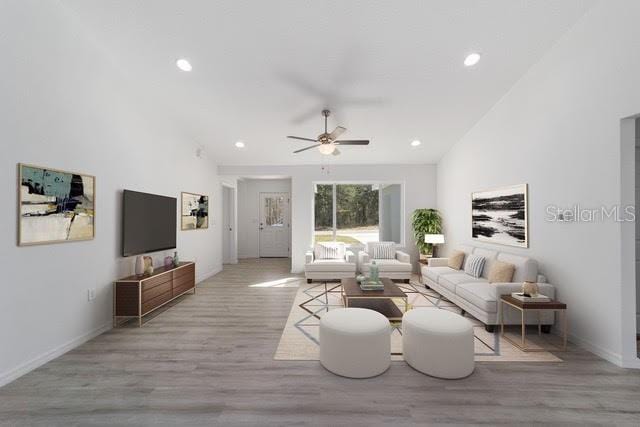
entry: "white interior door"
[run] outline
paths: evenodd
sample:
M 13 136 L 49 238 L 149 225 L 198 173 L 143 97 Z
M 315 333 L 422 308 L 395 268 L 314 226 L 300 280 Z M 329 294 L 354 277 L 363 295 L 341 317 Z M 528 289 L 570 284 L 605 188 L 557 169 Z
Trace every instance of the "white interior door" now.
M 290 253 L 290 247 L 289 200 L 289 193 L 260 193 L 259 253 L 261 257 L 288 257 Z
M 223 187 L 223 259 L 223 263 L 234 263 L 234 252 L 233 248 L 234 240 L 234 227 L 235 229 L 234 220 L 235 219 L 234 212 L 234 207 L 235 203 L 234 196 L 234 189 L 224 186 Z

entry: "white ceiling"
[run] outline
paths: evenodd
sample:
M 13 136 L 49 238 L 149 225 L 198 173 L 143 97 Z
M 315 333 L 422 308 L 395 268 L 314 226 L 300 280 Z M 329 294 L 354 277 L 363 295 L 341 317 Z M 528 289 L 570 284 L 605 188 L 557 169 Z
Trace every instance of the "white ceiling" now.
M 314 149 L 295 156 L 292 152 L 307 143 L 284 139 L 287 134 L 314 137 L 322 131 L 321 109 L 331 108 L 330 129 L 339 124 L 349 128 L 343 138 L 372 140 L 370 147 L 344 147 L 340 157 L 329 156 L 329 163 L 434 163 L 481 118 L 538 59 L 594 4 L 591 0 L 394 1 L 303 1 L 299 0 L 241 1 L 150 1 L 63 0 L 75 12 L 99 41 L 155 101 L 151 103 L 164 117 L 168 114 L 188 140 L 204 146 L 208 156 L 223 165 L 313 164 L 328 160 Z M 466 69 L 461 62 L 473 50 L 483 54 L 479 65 Z M 175 65 L 176 58 L 187 57 L 194 67 L 191 73 L 180 72 Z M 238 139 L 244 141 L 247 147 L 240 151 L 233 146 Z M 423 141 L 417 149 L 408 145 L 414 138 Z

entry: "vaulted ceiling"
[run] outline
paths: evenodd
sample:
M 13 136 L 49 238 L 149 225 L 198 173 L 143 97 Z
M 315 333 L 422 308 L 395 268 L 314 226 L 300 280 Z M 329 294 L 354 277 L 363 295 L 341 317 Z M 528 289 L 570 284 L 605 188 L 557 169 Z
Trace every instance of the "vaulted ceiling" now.
M 235 165 L 345 163 L 434 163 L 460 139 L 510 88 L 593 4 L 592 0 L 392 1 L 296 0 L 150 1 L 62 0 L 146 93 L 154 94 L 152 106 L 175 123 L 185 140 L 201 145 L 218 164 Z M 339 124 L 349 129 L 343 138 L 372 140 L 369 147 L 344 147 L 340 156 L 323 157 L 316 149 L 293 155 L 307 143 L 285 139 L 285 135 L 317 136 L 322 129 L 321 109 L 331 108 L 330 129 Z M 463 60 L 471 51 L 483 55 L 475 67 L 464 67 Z M 178 58 L 187 58 L 194 68 L 190 73 L 179 71 L 175 63 Z M 243 140 L 245 149 L 237 149 L 233 144 Z M 416 139 L 423 143 L 416 148 L 409 143 Z

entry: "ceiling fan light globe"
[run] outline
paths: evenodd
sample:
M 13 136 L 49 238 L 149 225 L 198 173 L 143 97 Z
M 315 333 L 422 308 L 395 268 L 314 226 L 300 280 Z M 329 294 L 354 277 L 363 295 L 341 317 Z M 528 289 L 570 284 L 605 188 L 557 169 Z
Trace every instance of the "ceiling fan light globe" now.
M 333 153 L 334 152 L 336 148 L 335 144 L 331 143 L 326 143 L 328 144 L 323 144 L 318 147 L 319 152 L 324 155 L 329 155 Z

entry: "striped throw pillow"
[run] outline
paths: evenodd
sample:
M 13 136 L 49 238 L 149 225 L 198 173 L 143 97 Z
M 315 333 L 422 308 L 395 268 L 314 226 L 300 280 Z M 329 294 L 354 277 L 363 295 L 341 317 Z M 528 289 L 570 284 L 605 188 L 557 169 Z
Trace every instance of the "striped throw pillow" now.
M 481 275 L 485 264 L 485 258 L 478 255 L 469 255 L 465 263 L 464 268 L 464 272 L 478 279 Z
M 344 244 L 338 242 L 336 243 L 319 243 L 315 245 L 314 250 L 314 257 L 317 259 L 340 259 L 344 258 L 345 254 L 345 249 Z
M 380 243 L 373 245 L 373 252 L 371 255 L 372 259 L 396 259 L 396 250 L 394 242 L 380 242 Z

